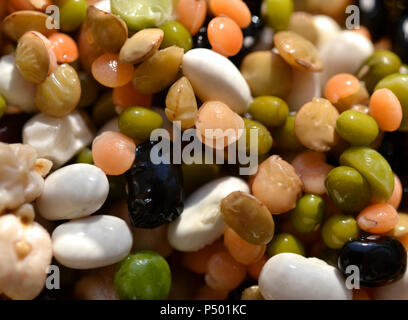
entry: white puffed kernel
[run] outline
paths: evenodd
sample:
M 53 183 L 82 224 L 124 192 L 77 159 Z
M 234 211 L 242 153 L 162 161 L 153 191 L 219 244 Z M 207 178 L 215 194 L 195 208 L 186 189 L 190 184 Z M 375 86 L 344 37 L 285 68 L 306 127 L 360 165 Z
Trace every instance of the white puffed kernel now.
M 42 194 L 44 186 L 44 180 L 41 175 L 36 172 L 35 167 L 37 156 L 36 150 L 29 145 L 17 144 L 8 144 L 0 142 L 0 214 L 7 209 L 15 209 L 25 203 L 32 202 Z
M 268 300 L 352 300 L 352 291 L 347 288 L 345 282 L 340 273 L 337 269 L 321 260 L 316 258 L 306 258 L 300 255 L 291 253 L 281 253 L 270 258 L 263 267 L 259 277 L 259 288 L 263 297 Z
M 41 216 L 49 220 L 57 220 L 74 219 L 88 216 L 97 211 L 104 204 L 109 192 L 109 182 L 104 172 L 99 168 L 94 165 L 79 163 L 66 166 L 57 170 L 47 177 L 44 184 L 44 190 L 41 196 L 37 199 L 36 204 L 39 212 Z
M 14 63 L 14 57 L 13 53 L 8 55 L 4 56 L 0 59 L 0 93 L 5 99 L 9 105 L 18 107 L 25 112 L 29 113 L 37 111 L 35 104 L 35 84 L 29 82 L 24 79 L 21 75 Z
M 33 221 L 34 212 L 31 205 L 26 204 L 14 214 L 7 214 L 0 217 L 0 250 L 1 254 L 0 265 L 0 292 L 4 293 L 7 297 L 17 300 L 22 300 L 33 299 L 38 296 L 44 287 L 47 274 L 46 271 L 51 262 L 52 256 L 52 247 L 50 235 L 41 225 Z
M 219 101 L 224 103 L 230 107 L 233 111 L 239 114 L 243 114 L 247 111 L 252 100 L 250 89 L 247 83 L 240 72 L 230 60 L 223 56 L 211 50 L 199 48 L 191 50 L 184 54 L 182 65 L 184 75 L 188 78 L 191 83 L 195 93 L 202 102 L 211 101 Z
M 225 230 L 226 225 L 222 218 L 220 210 L 221 200 L 231 193 L 235 191 L 249 192 L 248 184 L 244 181 L 235 177 L 225 177 L 213 181 L 206 184 L 197 190 L 186 199 L 183 212 L 176 220 L 169 225 L 168 230 L 168 240 L 172 247 L 180 251 L 196 251 L 213 242 L 222 235 Z
M 39 157 L 47 158 L 52 161 L 54 165 L 53 169 L 59 168 L 74 156 L 78 152 L 83 148 L 91 143 L 94 137 L 93 131 L 90 127 L 85 115 L 79 111 L 74 112 L 62 118 L 55 118 L 42 113 L 38 114 L 33 117 L 24 125 L 23 132 L 23 142 L 30 145 L 36 149 Z
M 54 257 L 63 265 L 75 269 L 92 269 L 111 265 L 124 259 L 129 253 L 132 247 L 132 235 L 125 221 L 119 218 L 108 215 L 99 215 L 73 220 L 60 225 L 52 232 L 52 238 Z

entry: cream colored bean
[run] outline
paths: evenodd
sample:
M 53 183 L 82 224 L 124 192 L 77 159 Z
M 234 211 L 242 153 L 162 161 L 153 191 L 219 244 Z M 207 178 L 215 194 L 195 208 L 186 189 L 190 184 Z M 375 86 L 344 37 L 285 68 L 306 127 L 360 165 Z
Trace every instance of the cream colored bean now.
M 399 219 L 397 224 L 392 230 L 387 233 L 387 235 L 394 237 L 400 237 L 404 236 L 408 234 L 408 214 L 406 213 L 399 212 L 398 215 Z
M 352 300 L 352 291 L 346 287 L 345 281 L 339 271 L 322 260 L 315 258 L 306 258 L 300 255 L 289 253 L 282 253 L 272 257 L 267 261 L 262 270 L 259 279 L 259 288 L 262 295 L 266 300 Z
M 196 251 L 213 242 L 221 236 L 225 232 L 226 225 L 222 218 L 220 208 L 221 200 L 233 191 L 238 191 L 249 192 L 248 184 L 244 181 L 235 177 L 228 176 L 208 183 L 198 189 L 187 198 L 184 205 L 184 210 L 180 217 L 170 224 L 168 228 L 168 240 L 172 247 L 180 251 Z
M 250 89 L 242 75 L 232 62 L 223 56 L 211 50 L 205 49 L 193 49 L 184 54 L 182 68 L 184 75 L 188 78 L 191 83 L 195 93 L 202 102 L 213 101 L 220 101 L 227 105 L 235 112 L 239 114 L 243 114 L 247 111 L 252 100 Z
M 290 164 L 283 160 L 278 155 L 273 155 L 259 165 L 258 171 L 253 179 L 252 186 L 252 194 L 267 206 L 269 210 L 272 214 L 280 214 L 288 211 L 294 208 L 298 199 L 301 195 L 303 190 L 303 184 L 295 170 Z
M 296 115 L 295 124 L 295 132 L 298 139 L 304 146 L 314 151 L 320 152 L 324 152 L 328 151 L 338 143 L 339 138 L 336 131 L 336 121 L 339 115 L 337 110 L 328 100 L 321 98 L 313 98 L 313 100 L 302 107 Z
M 50 235 L 41 225 L 33 221 L 34 217 L 34 211 L 32 205 L 26 204 L 17 210 L 16 214 L 7 214 L 0 217 L 0 250 L 1 254 L 0 267 L 0 291 L 10 298 L 17 300 L 24 299 L 34 299 L 43 289 L 47 275 L 46 271 L 51 262 L 52 256 L 52 247 Z
M 265 300 L 260 292 L 259 287 L 258 285 L 254 285 L 252 286 L 247 288 L 243 291 L 241 296 L 241 300 Z

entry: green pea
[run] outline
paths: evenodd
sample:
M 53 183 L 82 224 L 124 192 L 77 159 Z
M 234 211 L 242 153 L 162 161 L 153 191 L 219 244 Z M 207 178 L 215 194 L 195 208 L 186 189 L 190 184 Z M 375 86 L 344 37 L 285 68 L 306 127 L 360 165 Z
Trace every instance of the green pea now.
M 181 166 L 183 176 L 184 186 L 186 192 L 191 192 L 208 182 L 213 180 L 219 177 L 221 168 L 220 165 L 215 164 L 208 164 L 203 161 L 199 163 L 194 162 L 190 164 L 183 163 Z
M 357 146 L 369 146 L 376 138 L 379 132 L 379 128 L 377 123 L 375 119 L 369 115 L 363 113 L 358 111 L 352 110 L 347 110 L 340 115 L 337 119 L 336 124 L 336 130 L 338 134 L 352 145 Z
M 84 21 L 86 17 L 88 2 L 85 0 L 64 0 L 60 6 L 60 25 L 62 30 L 66 32 L 70 32 L 74 31 L 79 28 Z
M 121 262 L 120 266 L 114 277 L 114 283 L 116 291 L 120 299 L 127 300 L 163 300 L 167 298 L 171 287 L 171 272 L 168 264 L 166 260 L 156 252 L 144 250 L 128 256 L 125 260 Z
M 78 75 L 80 81 L 81 87 L 81 95 L 80 100 L 78 104 L 79 107 L 87 107 L 94 103 L 97 99 L 99 95 L 99 88 L 100 88 L 98 83 L 93 77 L 88 74 L 84 72 L 79 72 Z
M 170 18 L 172 14 L 173 8 L 172 0 L 110 0 L 112 13 L 120 16 L 126 23 L 129 29 L 135 31 L 152 27 L 158 27 Z
M 87 148 L 83 148 L 78 154 L 76 158 L 76 163 L 80 163 L 93 164 L 93 158 L 91 149 Z
M 378 201 L 387 201 L 392 195 L 394 187 L 394 176 L 391 167 L 383 156 L 375 150 L 367 147 L 351 147 L 341 154 L 339 161 L 341 165 L 349 166 L 359 171 L 367 180 L 370 186 L 373 198 Z
M 371 199 L 371 192 L 370 187 L 367 181 L 356 169 L 346 166 L 340 166 L 330 171 L 325 182 L 327 191 L 330 197 L 336 206 L 342 210 L 348 212 L 358 212 L 365 208 L 369 203 Z
M 265 19 L 268 26 L 272 28 L 276 31 L 285 30 L 289 26 L 290 18 L 293 12 L 294 8 L 293 0 L 264 0 L 262 4 L 262 14 Z
M 112 92 L 113 91 L 109 91 L 105 93 L 97 100 L 97 101 L 93 109 L 92 116 L 93 121 L 98 125 L 100 126 L 104 124 L 117 115 L 113 101 Z
M 401 104 L 402 109 L 403 113 L 403 117 L 401 125 L 399 129 L 401 131 L 408 131 L 408 75 L 396 73 L 388 76 L 384 78 L 376 85 L 375 90 L 381 89 L 382 88 L 386 88 L 392 91 L 397 97 Z
M 249 110 L 249 112 L 255 120 L 256 120 L 267 126 L 273 127 L 278 126 L 283 126 L 289 113 L 289 108 L 286 102 L 278 97 L 270 96 L 261 96 L 255 98 L 251 104 Z
M 131 107 L 127 108 L 120 114 L 118 122 L 120 131 L 124 134 L 136 140 L 143 141 L 149 139 L 151 132 L 156 129 L 161 128 L 163 124 L 163 119 L 159 113 L 153 111 L 146 108 L 140 107 Z
M 267 128 L 257 121 L 251 120 L 244 118 L 245 129 L 246 133 L 246 150 L 249 151 L 253 148 L 253 143 L 251 140 L 251 129 L 256 133 L 258 138 L 257 152 L 260 156 L 269 152 L 271 148 L 273 143 L 273 139 L 270 133 Z
M 356 220 L 351 216 L 340 214 L 335 214 L 328 219 L 323 225 L 322 230 L 322 238 L 324 242 L 329 248 L 334 249 L 338 249 L 342 248 L 345 243 L 351 240 L 356 239 L 359 235 L 359 229 Z
M 359 79 L 365 82 L 366 87 L 369 92 L 373 92 L 373 90 L 376 85 L 380 80 L 389 75 L 398 72 L 401 65 L 401 61 L 399 57 L 394 53 L 388 50 L 377 50 L 368 58 L 366 60 L 360 68 L 357 73 Z
M 7 105 L 6 101 L 3 96 L 0 95 L 0 117 L 1 119 L 4 114 L 7 106 Z
M 293 151 L 297 151 L 302 149 L 303 147 L 299 141 L 295 133 L 294 126 L 296 115 L 289 114 L 287 118 L 284 125 L 279 127 L 274 130 L 274 137 L 280 147 L 286 150 Z
M 168 21 L 161 25 L 159 29 L 163 30 L 164 34 L 163 40 L 160 47 L 162 49 L 173 46 L 177 46 L 184 49 L 185 53 L 193 47 L 193 43 L 192 38 L 188 30 L 180 23 L 176 21 Z
M 312 194 L 308 194 L 299 199 L 295 208 L 291 213 L 291 222 L 294 227 L 298 232 L 307 233 L 315 231 L 319 227 L 324 215 L 325 209 L 325 203 L 322 197 Z
M 267 249 L 267 253 L 270 257 L 282 253 L 293 253 L 305 256 L 305 249 L 301 241 L 291 234 L 287 233 L 280 233 L 282 234 L 275 235 L 273 239 L 269 245 Z

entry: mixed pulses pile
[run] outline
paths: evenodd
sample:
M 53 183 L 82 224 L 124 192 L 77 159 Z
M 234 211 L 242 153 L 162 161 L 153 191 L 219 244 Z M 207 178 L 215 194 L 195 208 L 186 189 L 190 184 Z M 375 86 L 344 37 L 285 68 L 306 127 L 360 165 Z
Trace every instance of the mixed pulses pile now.
M 347 8 L 353 1 L 279 0 L 5 0 L 0 2 L 1 33 L 0 43 L 0 299 L 232 299 L 255 300 L 306 299 L 408 299 L 408 274 L 406 270 L 408 242 L 407 173 L 405 169 L 408 123 L 408 53 L 403 1 L 360 1 L 362 26 L 346 29 Z M 168 152 L 175 151 L 174 131 L 192 131 L 202 152 L 195 154 L 184 139 L 181 144 L 182 160 L 156 163 L 151 154 L 164 139 L 151 139 L 157 128 L 169 131 Z M 251 175 L 239 174 L 249 163 L 231 163 L 230 158 L 240 152 L 255 153 L 259 165 Z M 245 150 L 229 151 L 244 141 Z M 388 20 L 389 32 L 377 27 Z M 214 151 L 214 158 L 203 157 L 207 150 Z M 215 160 L 215 151 L 224 159 L 222 164 Z M 216 135 L 209 135 L 207 130 L 218 130 Z

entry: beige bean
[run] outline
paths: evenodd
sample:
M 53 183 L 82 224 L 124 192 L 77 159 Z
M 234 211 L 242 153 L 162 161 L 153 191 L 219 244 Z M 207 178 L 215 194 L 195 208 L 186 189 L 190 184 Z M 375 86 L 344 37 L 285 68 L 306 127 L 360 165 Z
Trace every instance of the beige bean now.
M 0 217 L 0 250 L 1 254 L 0 267 L 0 292 L 4 293 L 7 297 L 14 299 L 34 299 L 41 291 L 45 285 L 46 275 L 46 268 L 50 265 L 52 257 L 52 247 L 50 235 L 41 225 L 33 221 L 34 217 L 34 210 L 31 204 L 25 204 L 18 209 L 15 214 L 7 214 Z
M 296 68 L 303 71 L 318 72 L 323 71 L 323 63 L 321 58 L 316 48 L 310 41 L 298 34 L 292 31 L 280 31 L 274 35 L 274 41 L 275 45 L 281 56 L 287 63 Z
M 110 13 L 98 9 L 94 6 L 89 6 L 87 10 L 87 14 L 86 25 L 89 29 L 94 41 L 99 46 L 106 51 L 111 52 L 117 52 L 120 50 L 127 39 L 128 35 L 128 29 L 126 23 L 119 17 Z
M 79 102 L 81 94 L 81 87 L 78 75 L 74 68 L 67 64 L 64 64 L 59 66 L 56 71 L 46 78 L 46 80 L 37 87 L 35 100 L 37 108 L 42 112 L 53 117 L 63 117 L 71 113 L 77 106 Z
M 36 31 L 42 34 L 47 37 L 56 30 L 50 29 L 46 27 L 46 22 L 49 16 L 44 13 L 38 11 L 30 10 L 23 10 L 21 11 L 16 11 L 12 13 L 4 19 L 1 25 L 1 29 L 3 30 L 4 34 L 13 40 L 16 41 L 24 34 L 29 31 Z
M 271 214 L 266 206 L 252 195 L 239 191 L 235 191 L 224 198 L 221 202 L 221 211 L 222 217 L 228 226 L 231 228 L 246 241 L 256 245 L 265 245 L 271 241 L 273 237 L 275 228 L 274 222 Z
M 272 214 L 280 214 L 288 211 L 294 208 L 298 199 L 301 195 L 303 190 L 303 184 L 293 167 L 288 163 L 276 155 L 273 155 L 259 165 L 258 171 L 253 180 L 252 185 L 252 194 L 266 205 Z
M 183 77 L 175 83 L 172 86 L 169 90 L 165 101 L 166 105 L 165 113 L 167 118 L 172 122 L 177 121 L 181 121 L 181 129 L 185 130 L 186 129 L 193 127 L 196 119 L 198 109 L 196 100 L 193 89 L 190 82 L 186 77 Z
M 282 98 L 285 98 L 290 92 L 292 85 L 292 70 L 288 64 L 276 53 L 273 51 L 259 51 L 248 54 L 244 59 L 241 65 L 240 71 L 248 84 L 254 97 L 266 95 L 275 96 Z
M 295 132 L 298 139 L 304 146 L 314 151 L 321 152 L 325 152 L 329 150 L 338 143 L 339 138 L 336 131 L 336 121 L 339 115 L 337 110 L 328 100 L 321 98 L 313 98 L 313 100 L 302 107 L 298 112 L 295 119 Z
M 15 56 L 15 63 L 21 74 L 25 80 L 37 84 L 39 84 L 45 81 L 51 69 L 56 67 L 56 58 L 54 53 L 48 49 L 50 48 L 49 40 L 44 37 L 39 33 L 30 31 L 26 33 L 19 39 Z
M 172 46 L 156 52 L 153 56 L 146 60 L 135 69 L 133 84 L 138 92 L 144 94 L 151 94 L 159 92 L 167 88 L 177 79 L 184 53 L 184 49 L 174 46 Z
M 303 183 L 305 192 L 320 195 L 322 195 L 326 193 L 325 181 L 328 174 L 334 167 L 326 163 L 326 157 L 324 153 L 308 151 L 298 154 L 293 160 L 292 164 Z
M 120 51 L 119 58 L 120 63 L 131 64 L 137 64 L 142 62 L 154 55 L 159 48 L 164 37 L 164 33 L 161 29 L 155 28 L 147 28 L 149 29 L 144 29 L 134 34 L 131 38 L 127 39 Z

